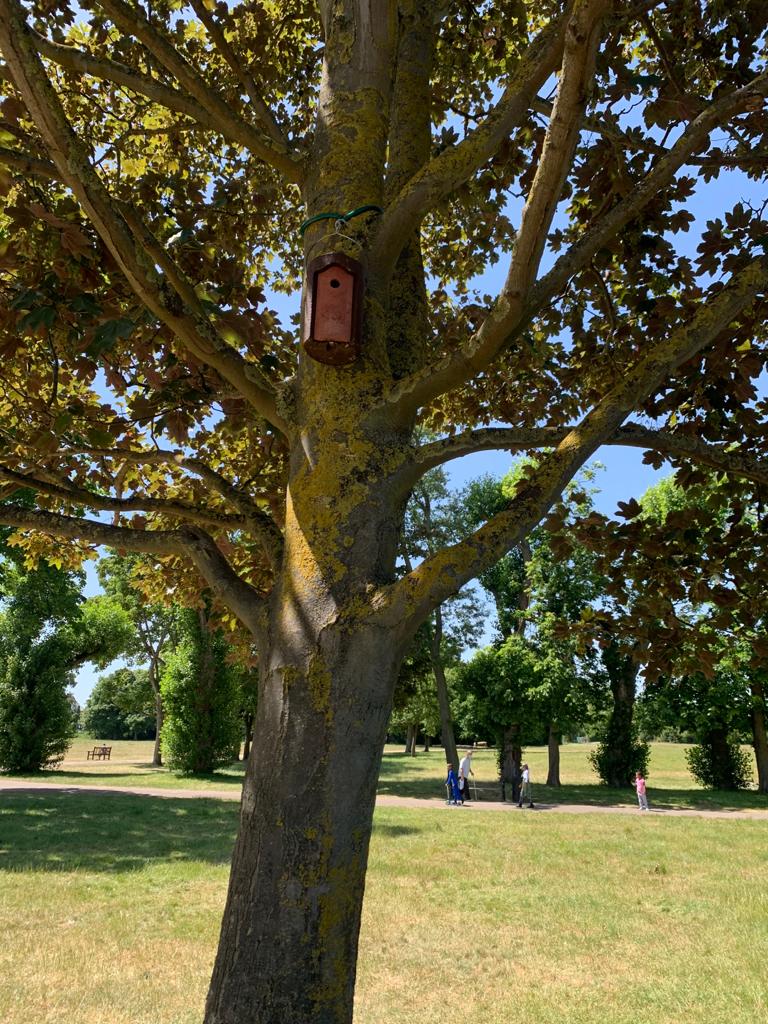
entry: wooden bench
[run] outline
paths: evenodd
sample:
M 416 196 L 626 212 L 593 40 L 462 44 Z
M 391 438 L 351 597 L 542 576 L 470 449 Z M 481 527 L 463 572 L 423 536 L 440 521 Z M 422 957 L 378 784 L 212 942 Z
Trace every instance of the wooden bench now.
M 92 750 L 87 751 L 87 760 L 110 760 L 112 747 L 110 746 L 94 746 Z

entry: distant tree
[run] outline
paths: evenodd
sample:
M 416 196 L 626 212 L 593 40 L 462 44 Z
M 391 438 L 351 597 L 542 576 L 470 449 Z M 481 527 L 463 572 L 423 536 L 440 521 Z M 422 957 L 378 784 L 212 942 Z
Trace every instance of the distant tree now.
M 236 665 L 232 667 L 236 684 L 236 702 L 243 733 L 243 760 L 247 761 L 250 755 L 254 720 L 258 701 L 258 668 Z M 239 740 L 235 746 L 236 756 L 239 756 Z
M 155 701 L 147 670 L 122 668 L 98 679 L 83 711 L 83 725 L 90 734 L 99 739 L 155 739 Z
M 600 569 L 605 574 L 608 598 L 581 623 L 588 635 L 600 641 L 611 664 L 612 688 L 622 695 L 623 707 L 615 706 L 620 727 L 615 730 L 616 761 L 637 737 L 627 731 L 635 687 L 623 681 L 643 664 L 649 693 L 657 694 L 660 686 L 683 688 L 679 696 L 670 695 L 664 728 L 693 728 L 685 711 L 693 679 L 696 691 L 718 693 L 713 706 L 719 708 L 730 693 L 736 702 L 733 712 L 739 718 L 746 696 L 760 790 L 768 793 L 768 734 L 766 728 L 765 680 L 768 673 L 768 600 L 763 582 L 768 547 L 765 516 L 758 487 L 738 483 L 712 471 L 685 469 L 651 487 L 639 502 L 619 503 L 621 523 L 593 513 L 576 528 L 580 540 L 597 551 Z M 721 738 L 701 743 L 728 759 L 721 724 L 713 726 Z M 723 685 L 724 679 L 739 678 L 739 686 Z M 684 716 L 674 721 L 675 708 Z M 730 778 L 726 768 L 719 775 Z M 694 728 L 702 730 L 702 720 Z
M 151 764 L 158 766 L 162 765 L 161 740 L 163 720 L 163 707 L 160 686 L 165 651 L 173 639 L 174 611 L 171 606 L 148 600 L 140 585 L 139 574 L 146 559 L 136 554 L 124 553 L 109 555 L 100 559 L 98 566 L 99 579 L 106 593 L 118 601 L 132 619 L 134 626 L 133 641 L 126 652 L 129 660 L 147 664 L 147 679 L 153 695 L 155 723 L 154 730 L 155 745 Z
M 559 750 L 562 733 L 571 727 L 583 712 L 585 690 L 574 641 L 569 636 L 571 624 L 600 592 L 601 580 L 595 569 L 595 556 L 572 536 L 564 544 L 562 538 L 570 530 L 574 515 L 587 513 L 592 507 L 591 488 L 595 470 L 590 466 L 567 488 L 563 500 L 556 504 L 547 521 L 534 528 L 526 539 L 480 576 L 480 582 L 494 599 L 502 644 L 514 636 L 529 641 L 532 655 L 538 667 L 531 679 L 536 691 L 530 695 L 547 719 L 547 741 L 549 756 L 547 784 L 560 785 Z M 464 494 L 465 516 L 471 526 L 494 513 L 507 502 L 523 475 L 534 467 L 537 460 L 530 458 L 520 460 L 500 481 L 485 477 L 471 483 Z M 508 746 L 502 759 L 505 780 L 513 783 L 518 776 L 523 746 L 518 742 Z M 510 719 L 507 741 L 520 732 Z
M 232 760 L 234 747 L 239 743 L 240 729 L 236 671 L 226 662 L 229 646 L 222 630 L 212 627 L 205 606 L 198 609 L 181 609 L 177 613 L 178 642 L 167 659 L 161 682 L 161 690 L 165 713 L 162 736 L 163 755 L 170 767 L 181 772 L 196 773 L 210 773 L 218 766 Z
M 98 598 L 82 601 L 83 574 L 63 571 L 42 561 L 31 571 L 6 559 L 3 569 L 3 609 L 0 613 L 0 766 L 12 772 L 33 772 L 60 762 L 74 734 L 75 720 L 67 687 L 73 685 L 76 668 L 89 661 L 104 666 L 125 648 L 131 625 L 120 608 L 107 599 Z
M 478 600 L 472 590 L 465 589 L 436 607 L 416 633 L 413 644 L 425 644 L 432 675 L 439 716 L 439 729 L 447 763 L 458 767 L 458 756 L 446 677 L 446 667 L 453 660 L 458 660 L 462 649 L 476 641 L 480 631 L 480 614 Z M 449 490 L 446 472 L 440 468 L 427 473 L 415 486 L 406 509 L 405 523 L 401 541 L 401 552 L 405 571 L 411 573 L 416 563 L 432 555 L 448 544 L 460 540 L 466 520 L 463 507 L 463 495 Z M 423 721 L 425 736 L 437 732 L 431 722 L 431 707 L 433 702 L 422 686 L 418 690 L 411 712 Z

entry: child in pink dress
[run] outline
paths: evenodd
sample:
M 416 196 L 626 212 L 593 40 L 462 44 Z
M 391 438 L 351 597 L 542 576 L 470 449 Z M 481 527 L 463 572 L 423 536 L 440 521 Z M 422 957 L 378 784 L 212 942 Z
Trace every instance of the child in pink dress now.
M 638 770 L 635 777 L 635 785 L 638 799 L 639 809 L 642 810 L 649 810 L 648 805 L 646 789 L 646 781 L 642 774 Z

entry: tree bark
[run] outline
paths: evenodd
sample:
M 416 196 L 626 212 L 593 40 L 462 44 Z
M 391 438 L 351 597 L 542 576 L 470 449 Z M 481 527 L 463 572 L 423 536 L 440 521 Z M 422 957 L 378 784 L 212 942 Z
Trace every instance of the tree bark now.
M 407 727 L 405 753 L 414 756 L 416 752 L 417 732 L 417 727 L 413 724 L 409 724 Z
M 431 737 L 425 734 L 424 739 L 424 746 L 423 748 L 424 752 L 430 752 L 431 744 Z
M 603 780 L 610 786 L 620 788 L 631 785 L 633 770 L 633 750 L 635 741 L 633 721 L 637 669 L 632 657 L 613 641 L 603 652 L 603 660 L 608 674 L 613 700 L 613 705 L 608 724 L 604 745 L 606 752 Z
M 546 783 L 547 786 L 559 787 L 561 785 L 560 774 L 560 751 L 561 735 L 556 723 L 552 721 L 549 725 L 548 744 L 548 773 Z
M 154 696 L 156 728 L 156 734 L 153 751 L 152 764 L 153 768 L 162 766 L 161 742 L 161 737 L 164 715 L 158 676 L 158 661 L 157 657 L 151 657 L 148 675 Z
M 351 1021 L 358 938 L 370 832 L 380 764 L 399 659 L 388 637 L 327 627 L 318 630 L 311 643 L 296 643 L 296 624 L 279 615 L 278 632 L 266 649 L 262 687 L 256 713 L 255 744 L 248 762 L 228 896 L 205 1018 L 206 1024 L 280 1023 L 347 1024 Z M 360 714 L 361 680 L 365 680 L 365 715 Z
M 511 802 L 516 802 L 519 797 L 522 774 L 521 766 L 522 760 L 522 749 L 520 743 L 520 723 L 512 723 L 504 732 L 501 745 L 499 770 L 503 801 L 507 799 L 507 787 L 511 788 Z
M 434 619 L 430 632 L 430 655 L 437 693 L 441 724 L 441 736 L 447 764 L 452 765 L 458 772 L 459 762 L 452 721 L 451 717 L 447 683 L 441 657 L 441 651 L 443 632 L 442 608 L 438 607 L 435 612 Z
M 251 750 L 254 715 L 252 713 L 245 715 L 244 723 L 245 725 L 244 732 L 243 761 L 248 761 Z
M 758 780 L 758 791 L 768 795 L 768 728 L 766 722 L 766 700 L 764 687 L 761 681 L 751 681 L 750 688 L 753 700 L 751 711 L 751 723 L 753 738 L 753 745 L 756 759 Z

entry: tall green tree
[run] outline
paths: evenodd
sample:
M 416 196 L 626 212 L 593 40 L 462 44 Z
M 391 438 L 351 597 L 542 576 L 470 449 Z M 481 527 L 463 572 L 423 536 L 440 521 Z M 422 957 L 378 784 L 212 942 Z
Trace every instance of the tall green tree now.
M 160 685 L 165 711 L 162 738 L 163 755 L 170 767 L 181 772 L 192 773 L 210 773 L 217 767 L 233 760 L 233 749 L 239 749 L 241 734 L 237 670 L 227 664 L 228 645 L 223 632 L 211 624 L 205 607 L 177 611 L 179 640 L 168 657 Z
M 421 622 L 452 594 L 519 545 L 601 443 L 626 444 L 708 461 L 764 481 L 765 415 L 753 388 L 765 362 L 765 215 L 723 191 L 694 260 L 681 243 L 698 177 L 765 174 L 764 3 L 666 3 L 646 10 L 631 0 L 508 0 L 436 5 L 425 0 L 238 0 L 212 8 L 203 0 L 87 0 L 0 0 L 5 210 L 3 214 L 0 395 L 2 486 L 34 488 L 36 509 L 5 503 L 1 518 L 26 532 L 29 547 L 77 554 L 60 539 L 149 553 L 181 584 L 191 607 L 209 587 L 220 615 L 238 616 L 257 640 L 261 689 L 231 883 L 206 1014 L 206 1024 L 301 1022 L 348 1024 L 352 1014 L 357 944 L 377 774 L 400 662 Z M 487 448 L 546 451 L 495 517 L 399 577 L 396 557 L 407 497 L 424 471 Z M 266 299 L 275 290 L 303 292 L 303 329 L 281 321 Z M 350 299 L 339 331 L 330 317 L 333 281 Z M 478 277 L 498 262 L 505 264 L 496 287 Z M 441 436 L 424 444 L 416 440 L 419 421 Z
M 437 606 L 417 633 L 413 643 L 426 642 L 439 712 L 440 733 L 447 763 L 458 769 L 459 761 L 452 718 L 446 673 L 448 663 L 459 658 L 463 649 L 475 643 L 481 631 L 480 608 L 475 594 L 468 588 Z M 407 506 L 401 547 L 405 572 L 412 573 L 415 565 L 461 537 L 466 518 L 463 507 L 463 495 L 450 491 L 445 470 L 437 469 L 425 475 L 414 488 Z M 419 691 L 419 698 L 413 706 L 413 712 L 424 711 L 423 718 L 429 718 L 430 701 Z
M 155 725 L 152 764 L 159 767 L 162 763 L 161 740 L 164 715 L 160 684 L 166 650 L 172 644 L 174 629 L 174 610 L 169 604 L 149 601 L 141 588 L 138 576 L 142 566 L 141 557 L 135 554 L 112 554 L 101 558 L 98 564 L 99 578 L 105 593 L 117 601 L 130 617 L 134 625 L 133 642 L 125 653 L 132 662 L 139 662 L 147 665 L 147 679 L 154 698 Z
M 76 722 L 67 688 L 74 685 L 76 669 L 88 661 L 103 666 L 120 654 L 128 640 L 130 625 L 118 606 L 105 599 L 94 598 L 87 602 L 82 599 L 83 576 L 42 563 L 30 570 L 6 560 L 2 569 L 3 608 L 0 612 L 0 767 L 13 772 L 32 772 L 57 764 L 64 756 L 73 735 Z
M 495 601 L 499 632 L 503 641 L 513 636 L 532 641 L 537 662 L 549 666 L 536 684 L 539 704 L 548 716 L 547 741 L 549 758 L 547 784 L 560 785 L 559 752 L 562 733 L 573 725 L 575 709 L 583 702 L 586 693 L 577 661 L 577 646 L 569 636 L 571 625 L 600 593 L 602 581 L 596 567 L 594 554 L 568 534 L 575 515 L 584 515 L 591 509 L 592 497 L 590 492 L 595 470 L 591 467 L 581 474 L 578 483 L 568 486 L 563 500 L 556 505 L 547 521 L 534 528 L 524 542 L 480 576 L 480 581 Z M 470 522 L 481 521 L 505 503 L 523 474 L 529 471 L 536 462 L 530 458 L 521 461 L 499 481 L 486 477 L 471 483 L 464 494 L 464 511 Z M 520 774 L 521 742 L 511 743 L 511 737 L 520 735 L 519 724 L 510 721 L 506 744 L 507 752 L 501 761 L 512 787 Z
M 139 740 L 155 738 L 155 702 L 147 671 L 128 668 L 123 668 L 98 678 L 82 712 L 82 722 L 85 730 L 98 739 L 126 739 Z

